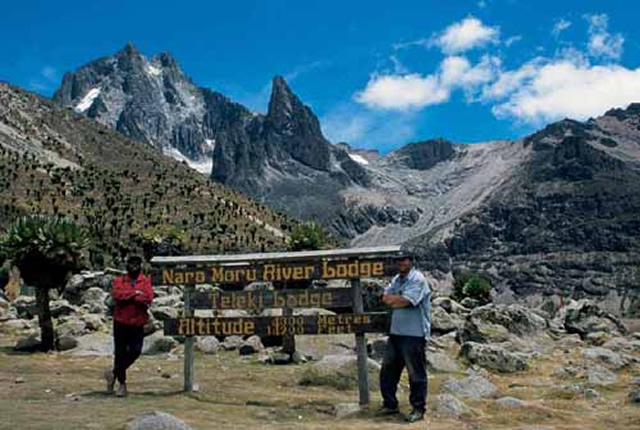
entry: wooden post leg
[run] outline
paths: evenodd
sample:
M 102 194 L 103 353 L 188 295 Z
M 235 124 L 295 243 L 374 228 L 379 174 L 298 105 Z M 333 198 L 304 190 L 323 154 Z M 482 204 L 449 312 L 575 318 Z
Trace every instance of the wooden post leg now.
M 187 336 L 185 340 L 184 349 L 184 392 L 192 392 L 194 389 L 194 356 L 195 336 Z M 194 286 L 185 286 L 184 303 L 184 317 L 194 317 L 194 312 L 191 305 L 191 300 L 194 290 Z
M 367 342 L 365 333 L 357 333 L 355 336 L 357 360 L 359 397 L 359 404 L 364 407 L 368 407 L 369 403 L 368 359 L 367 350 Z M 361 283 L 359 278 L 351 280 L 352 288 L 354 296 L 354 313 L 364 313 L 364 308 Z

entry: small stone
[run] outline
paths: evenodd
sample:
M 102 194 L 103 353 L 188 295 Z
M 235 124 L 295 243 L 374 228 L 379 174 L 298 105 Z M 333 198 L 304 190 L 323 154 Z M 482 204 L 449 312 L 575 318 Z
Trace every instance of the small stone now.
M 15 377 L 14 383 L 19 384 L 25 383 L 25 379 L 22 377 L 17 377 L 16 379 Z
M 291 362 L 295 364 L 301 364 L 305 363 L 309 361 L 309 358 L 304 354 L 299 351 L 295 350 L 291 355 Z
M 521 408 L 529 406 L 528 402 L 514 397 L 506 396 L 496 400 L 497 405 L 503 408 Z
M 471 409 L 462 401 L 450 394 L 441 394 L 436 397 L 434 408 L 436 415 L 441 417 L 448 418 L 458 419 L 463 416 L 471 413 Z
M 144 412 L 137 415 L 125 425 L 125 430 L 192 430 L 192 428 L 182 421 L 174 416 L 164 412 L 158 411 L 154 411 L 152 412 Z
M 244 342 L 241 336 L 233 335 L 231 336 L 227 336 L 224 340 L 222 344 L 223 349 L 228 350 L 235 350 L 239 348 L 243 345 Z
M 358 403 L 341 403 L 334 406 L 334 414 L 336 418 L 341 419 L 349 417 L 358 414 L 362 409 Z
M 497 387 L 484 377 L 477 374 L 472 375 L 459 380 L 451 379 L 442 386 L 442 389 L 446 392 L 476 399 L 494 396 L 498 391 Z
M 75 337 L 66 335 L 62 336 L 57 339 L 57 347 L 59 351 L 65 351 L 73 349 L 77 347 L 78 345 L 78 341 Z
M 600 365 L 595 365 L 595 366 L 588 368 L 586 373 L 587 377 L 588 384 L 594 386 L 604 386 L 614 384 L 618 381 L 618 377 L 615 373 L 608 369 Z
M 196 341 L 196 349 L 206 354 L 214 354 L 219 351 L 221 347 L 220 343 L 216 337 L 212 336 L 205 336 L 203 337 L 198 337 Z
M 259 336 L 253 335 L 244 341 L 242 345 L 239 348 L 239 355 L 249 355 L 257 353 L 263 350 L 264 347 Z
M 640 390 L 633 390 L 629 393 L 628 397 L 631 402 L 636 404 L 640 404 Z

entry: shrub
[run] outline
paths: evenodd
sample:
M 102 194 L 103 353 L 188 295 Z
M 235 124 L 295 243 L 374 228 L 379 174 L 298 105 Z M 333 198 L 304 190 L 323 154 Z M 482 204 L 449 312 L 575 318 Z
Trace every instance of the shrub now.
M 478 301 L 483 304 L 491 302 L 491 297 L 490 293 L 492 288 L 491 280 L 484 276 L 468 271 L 464 271 L 454 275 L 453 299 L 460 301 L 466 298 L 470 298 Z
M 314 250 L 322 249 L 327 243 L 327 236 L 323 228 L 318 224 L 314 222 L 307 222 L 296 225 L 288 239 L 288 247 L 291 251 Z

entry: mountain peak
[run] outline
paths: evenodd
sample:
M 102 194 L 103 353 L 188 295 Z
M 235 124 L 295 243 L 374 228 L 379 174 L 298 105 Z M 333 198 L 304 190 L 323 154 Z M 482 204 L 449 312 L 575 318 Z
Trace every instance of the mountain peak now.
M 116 55 L 135 56 L 140 55 L 140 53 L 132 41 L 128 41 L 125 45 Z
M 285 115 L 290 116 L 293 110 L 302 106 L 302 104 L 290 88 L 285 79 L 281 76 L 274 76 L 272 83 L 272 90 L 268 110 L 268 116 L 272 117 L 280 115 L 284 113 Z

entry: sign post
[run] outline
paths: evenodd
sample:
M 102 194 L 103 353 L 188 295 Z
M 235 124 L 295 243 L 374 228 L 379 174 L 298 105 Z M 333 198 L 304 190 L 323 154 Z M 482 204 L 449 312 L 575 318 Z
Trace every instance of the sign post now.
M 365 313 L 361 278 L 390 276 L 394 274 L 393 257 L 401 251 L 399 246 L 258 254 L 199 256 L 153 257 L 153 284 L 184 286 L 184 310 L 182 318 L 164 320 L 164 333 L 170 336 L 185 336 L 184 373 L 184 391 L 194 391 L 194 352 L 195 336 L 281 336 L 285 339 L 284 348 L 295 348 L 294 335 L 309 335 L 354 333 L 356 344 L 359 404 L 365 408 L 369 403 L 368 365 L 366 332 L 384 333 L 388 331 L 389 317 L 387 312 Z M 195 292 L 195 284 L 241 285 L 256 281 L 269 282 L 283 282 L 286 287 L 289 280 L 299 286 L 299 281 L 328 280 L 350 279 L 351 288 L 312 288 L 265 291 L 223 291 Z M 258 311 L 269 308 L 283 308 L 283 316 L 227 317 L 200 318 L 194 316 L 194 309 L 247 309 Z M 345 308 L 352 307 L 353 313 L 340 313 L 333 315 L 294 315 L 293 308 Z
M 185 339 L 184 350 L 184 392 L 192 392 L 194 388 L 194 373 L 195 355 L 194 357 L 195 337 L 192 335 L 187 335 Z M 188 318 L 195 316 L 191 301 L 195 289 L 195 285 L 187 285 L 184 294 L 184 316 Z
M 365 332 L 355 333 L 355 337 L 357 360 L 358 379 L 359 399 L 359 404 L 366 407 L 369 403 L 368 361 L 366 336 Z M 353 306 L 355 314 L 363 314 L 364 310 L 363 297 L 360 278 L 356 278 L 351 280 L 354 298 L 354 304 Z

